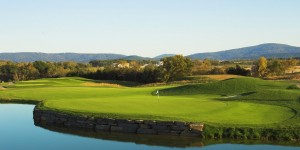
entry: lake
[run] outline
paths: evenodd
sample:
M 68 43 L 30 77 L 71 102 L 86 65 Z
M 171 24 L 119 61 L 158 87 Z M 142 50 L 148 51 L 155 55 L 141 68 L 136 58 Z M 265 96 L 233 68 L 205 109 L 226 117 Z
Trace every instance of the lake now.
M 300 147 L 294 146 L 279 146 L 278 143 L 272 143 L 268 142 L 262 143 L 258 141 L 251 141 L 246 144 L 240 141 L 203 141 L 197 138 L 179 137 L 153 136 L 143 136 L 134 134 L 100 133 L 89 131 L 82 131 L 71 129 L 67 129 L 52 127 L 41 127 L 34 125 L 33 114 L 34 105 L 8 104 L 0 104 L 0 149 L 3 150 L 36 150 L 40 149 L 47 150 L 65 149 L 78 150 L 86 149 L 93 150 L 100 149 L 121 150 L 165 150 L 188 149 L 215 150 L 219 149 L 226 150 L 238 149 L 253 150 L 261 149 L 280 150 L 299 150 Z M 279 143 L 283 145 L 290 145 L 286 143 Z M 235 144 L 226 144 L 228 143 L 237 143 Z

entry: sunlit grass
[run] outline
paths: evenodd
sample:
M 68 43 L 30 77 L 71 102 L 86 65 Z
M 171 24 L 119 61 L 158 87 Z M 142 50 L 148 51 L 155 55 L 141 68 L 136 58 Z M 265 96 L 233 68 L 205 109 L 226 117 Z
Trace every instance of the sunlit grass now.
M 137 119 L 171 120 L 231 124 L 246 124 L 253 125 L 279 123 L 287 120 L 295 116 L 295 111 L 287 107 L 265 104 L 251 103 L 251 100 L 256 100 L 260 98 L 264 98 L 265 94 L 255 93 L 247 95 L 225 99 L 223 94 L 232 95 L 265 89 L 265 87 L 272 87 L 273 90 L 283 90 L 282 94 L 291 95 L 288 99 L 292 100 L 300 92 L 293 90 L 286 90 L 285 87 L 291 83 L 274 83 L 252 78 L 239 78 L 204 84 L 181 86 L 135 87 L 126 87 L 126 82 L 119 83 L 116 81 L 97 81 L 81 78 L 59 78 L 57 79 L 47 79 L 19 82 L 4 91 L 0 91 L 0 97 L 3 99 L 26 99 L 30 100 L 43 101 L 43 109 L 53 109 L 73 113 L 90 114 L 101 117 Z M 274 94 L 274 97 L 268 94 L 266 100 L 278 99 L 278 95 Z M 155 90 L 160 90 L 160 97 L 153 94 Z M 236 101 L 240 99 L 248 100 L 250 102 Z M 133 85 L 132 82 L 127 85 Z

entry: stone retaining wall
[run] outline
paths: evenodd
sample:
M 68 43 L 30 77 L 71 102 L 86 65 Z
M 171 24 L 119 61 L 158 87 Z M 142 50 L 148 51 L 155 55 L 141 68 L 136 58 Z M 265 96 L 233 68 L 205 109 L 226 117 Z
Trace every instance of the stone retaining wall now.
M 186 136 L 201 136 L 204 127 L 203 123 L 180 122 L 174 121 L 163 121 L 141 120 L 129 120 L 121 119 L 101 118 L 97 118 L 86 116 L 79 116 L 63 113 L 47 110 L 41 110 L 35 107 L 34 112 L 34 119 L 35 123 L 45 125 L 53 125 L 74 128 L 90 129 L 95 131 L 99 131 L 129 133 L 144 134 L 163 135 Z

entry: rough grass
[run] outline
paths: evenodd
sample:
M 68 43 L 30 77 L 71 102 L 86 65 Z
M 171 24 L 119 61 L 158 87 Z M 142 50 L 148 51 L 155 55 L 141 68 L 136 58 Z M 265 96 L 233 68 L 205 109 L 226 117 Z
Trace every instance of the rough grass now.
M 287 120 L 294 119 L 298 110 L 291 106 L 266 103 L 256 103 L 252 100 L 261 98 L 264 94 L 254 93 L 246 95 L 224 99 L 223 94 L 231 95 L 244 93 L 266 89 L 266 87 L 272 87 L 271 90 L 279 90 L 284 89 L 283 93 L 291 96 L 287 99 L 292 100 L 297 97 L 298 91 L 294 90 L 287 90 L 286 88 L 290 83 L 266 81 L 252 78 L 244 78 L 230 79 L 206 84 L 179 86 L 140 87 L 106 87 L 101 86 L 91 87 L 84 86 L 81 84 L 90 83 L 99 84 L 103 83 L 116 85 L 117 81 L 95 81 L 82 78 L 60 78 L 56 79 L 47 79 L 19 82 L 4 91 L 0 91 L 0 98 L 6 100 L 20 100 L 43 101 L 42 106 L 43 109 L 53 109 L 70 113 L 91 114 L 95 116 L 116 118 L 137 119 L 171 120 L 203 122 L 217 124 L 240 125 L 248 125 L 252 126 L 263 125 L 267 125 L 272 126 L 278 124 L 286 124 Z M 159 98 L 151 93 L 159 89 L 161 94 Z M 271 97 L 279 97 L 270 95 L 269 100 L 276 100 Z M 124 86 L 124 82 L 119 83 L 120 86 Z M 130 83 L 126 85 L 135 85 Z M 296 115 L 296 122 L 298 117 Z

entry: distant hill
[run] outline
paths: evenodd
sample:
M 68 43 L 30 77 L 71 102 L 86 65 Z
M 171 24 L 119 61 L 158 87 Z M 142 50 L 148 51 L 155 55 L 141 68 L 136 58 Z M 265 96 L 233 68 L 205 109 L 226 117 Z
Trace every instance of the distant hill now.
M 116 54 L 91 54 L 71 53 L 45 53 L 25 52 L 21 52 L 19 53 L 0 53 L 0 60 L 8 60 L 18 62 L 31 62 L 39 60 L 46 61 L 51 61 L 55 62 L 64 61 L 72 61 L 83 62 L 87 62 L 91 60 L 103 60 L 118 59 L 126 57 L 124 56 L 126 55 Z
M 221 60 L 244 59 L 257 59 L 262 56 L 269 58 L 281 58 L 300 57 L 300 47 L 297 47 L 288 45 L 272 43 L 262 44 L 260 45 L 241 48 L 209 53 L 198 53 L 186 56 L 195 59 L 205 59 L 205 58 Z M 25 52 L 20 52 L 18 53 L 0 53 L 0 60 L 8 60 L 18 62 L 31 62 L 39 60 L 46 61 L 50 61 L 54 62 L 65 61 L 88 62 L 92 60 L 111 60 L 115 59 L 134 60 L 140 61 L 141 60 L 160 60 L 161 58 L 173 56 L 176 54 L 164 54 L 157 56 L 153 58 L 137 56 L 138 55 L 132 55 L 128 56 L 120 54 L 114 54 L 106 53 L 94 54 L 72 53 L 47 53 Z
M 161 54 L 163 55 L 159 55 L 153 58 L 153 59 L 158 60 L 162 59 L 161 58 L 174 56 L 177 54 Z
M 144 60 L 152 60 L 152 58 L 147 57 L 143 57 L 135 55 L 129 55 L 131 56 L 126 56 L 120 59 L 129 60 L 137 60 L 135 61 Z
M 280 58 L 299 57 L 300 55 L 300 47 L 298 47 L 282 44 L 270 43 L 266 43 L 268 44 L 263 44 L 255 46 L 246 47 L 242 48 L 228 50 L 216 52 L 206 53 L 200 53 L 194 54 L 187 56 L 193 59 L 205 59 L 205 58 L 222 60 L 239 59 L 256 59 L 262 56 L 269 58 Z

